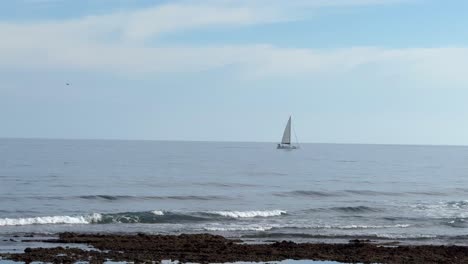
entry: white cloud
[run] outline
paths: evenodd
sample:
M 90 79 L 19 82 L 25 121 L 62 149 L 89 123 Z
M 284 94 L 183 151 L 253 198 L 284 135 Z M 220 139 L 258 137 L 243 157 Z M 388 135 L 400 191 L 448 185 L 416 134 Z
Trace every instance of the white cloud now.
M 118 16 L 120 21 L 126 21 L 121 26 L 123 38 L 127 40 L 143 40 L 164 33 L 208 27 L 239 26 L 260 23 L 272 22 L 276 19 L 274 15 L 265 12 L 258 14 L 251 9 L 242 7 L 230 8 L 219 6 L 172 5 L 168 5 L 160 7 L 151 8 L 133 13 L 129 15 L 123 14 Z
M 387 49 L 372 47 L 356 47 L 341 49 L 323 50 L 288 48 L 281 48 L 268 44 L 201 46 L 196 47 L 188 45 L 174 46 L 148 45 L 147 40 L 161 34 L 210 27 L 242 26 L 261 23 L 270 23 L 295 18 L 288 11 L 300 7 L 314 8 L 328 6 L 365 5 L 386 4 L 398 2 L 402 0 L 364 0 L 290 1 L 268 1 L 269 5 L 263 0 L 255 1 L 233 0 L 208 1 L 184 1 L 137 10 L 67 20 L 30 23 L 0 23 L 0 68 L 37 69 L 68 69 L 88 71 L 109 72 L 120 74 L 161 74 L 169 72 L 200 72 L 227 66 L 232 66 L 241 77 L 260 78 L 274 76 L 309 76 L 315 74 L 339 74 L 358 71 L 362 68 L 371 67 L 370 72 L 383 75 L 396 73 L 420 78 L 468 82 L 468 77 L 461 71 L 468 66 L 468 49 L 463 47 L 406 49 Z
M 297 0 L 293 1 L 263 0 L 250 1 L 246 0 L 181 0 L 145 8 L 119 11 L 105 15 L 98 15 L 60 21 L 36 21 L 32 24 L 19 24 L 14 30 L 31 30 L 41 33 L 50 33 L 54 34 L 61 33 L 57 37 L 64 35 L 68 36 L 105 38 L 109 36 L 118 37 L 120 41 L 143 41 L 152 37 L 156 37 L 161 34 L 213 27 L 218 28 L 280 22 L 289 20 L 304 19 L 304 12 L 323 7 L 337 7 L 356 6 L 377 5 L 411 1 L 409 0 Z M 28 3 L 37 3 L 63 1 L 65 0 L 22 0 Z M 2 27 L 9 26 L 3 22 Z

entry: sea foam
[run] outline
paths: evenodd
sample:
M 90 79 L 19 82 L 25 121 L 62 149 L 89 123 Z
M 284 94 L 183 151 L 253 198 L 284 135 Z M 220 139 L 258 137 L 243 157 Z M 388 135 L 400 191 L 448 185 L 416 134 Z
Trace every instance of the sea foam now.
M 164 214 L 164 212 L 159 210 L 156 210 L 152 211 L 153 214 L 159 216 L 163 216 Z
M 208 213 L 219 215 L 226 217 L 235 218 L 244 218 L 263 217 L 267 217 L 278 216 L 286 214 L 287 212 L 283 210 L 274 210 L 268 211 L 264 210 L 266 211 L 212 211 Z
M 210 226 L 204 227 L 202 228 L 206 231 L 254 231 L 261 232 L 270 230 L 274 228 L 274 226 L 264 225 L 248 225 L 244 226 L 236 225 L 230 225 L 226 226 Z
M 427 203 L 420 203 L 413 205 L 409 206 L 416 212 L 423 213 L 425 217 L 440 219 L 447 218 L 468 218 L 468 213 L 467 211 L 468 207 L 468 203 L 467 199 L 462 201 L 453 201 L 441 202 L 433 204 Z
M 373 229 L 392 228 L 406 228 L 411 226 L 408 224 L 398 224 L 394 225 L 348 225 L 332 227 L 332 226 L 326 228 L 329 228 L 334 229 L 332 228 L 341 229 Z
M 0 226 L 12 226 L 33 225 L 59 224 L 89 224 L 99 222 L 102 218 L 102 214 L 95 213 L 90 215 L 84 216 L 46 216 L 26 218 L 0 218 Z

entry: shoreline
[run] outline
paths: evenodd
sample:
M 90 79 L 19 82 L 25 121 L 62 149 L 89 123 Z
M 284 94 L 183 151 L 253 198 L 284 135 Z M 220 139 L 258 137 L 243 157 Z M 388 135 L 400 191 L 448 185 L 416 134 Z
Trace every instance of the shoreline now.
M 27 263 L 35 261 L 61 263 L 72 263 L 80 261 L 88 261 L 94 263 L 101 263 L 108 260 L 113 261 L 128 261 L 141 263 L 166 260 L 178 260 L 179 262 L 216 263 L 244 261 L 252 262 L 279 261 L 291 259 L 298 260 L 333 261 L 348 263 L 360 262 L 365 263 L 468 263 L 468 246 L 438 245 L 394 245 L 376 244 L 369 240 L 351 240 L 347 243 L 339 244 L 315 243 L 297 243 L 289 241 L 277 241 L 265 244 L 250 244 L 238 239 L 228 239 L 222 236 L 207 234 L 158 235 L 138 234 L 134 235 L 114 234 L 100 234 L 60 233 L 58 238 L 41 240 L 24 238 L 21 242 L 26 244 L 30 242 L 40 242 L 50 244 L 51 247 L 26 248 L 23 253 L 0 253 L 0 259 L 18 261 Z M 87 249 L 76 247 L 80 244 L 92 247 Z

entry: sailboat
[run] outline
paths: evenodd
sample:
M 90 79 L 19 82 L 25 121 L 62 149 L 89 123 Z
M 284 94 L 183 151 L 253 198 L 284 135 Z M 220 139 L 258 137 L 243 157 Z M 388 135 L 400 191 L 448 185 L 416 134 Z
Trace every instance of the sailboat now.
M 278 149 L 296 149 L 300 146 L 296 145 L 292 145 L 291 138 L 291 116 L 290 116 L 284 131 L 281 143 L 278 143 L 277 148 Z

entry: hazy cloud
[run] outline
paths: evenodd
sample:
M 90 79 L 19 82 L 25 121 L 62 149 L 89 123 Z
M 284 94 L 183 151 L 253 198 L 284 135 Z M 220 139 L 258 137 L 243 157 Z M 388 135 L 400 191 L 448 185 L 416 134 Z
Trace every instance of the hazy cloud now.
M 199 72 L 230 66 L 234 73 L 243 78 L 263 78 L 273 76 L 308 76 L 312 74 L 338 74 L 356 71 L 363 67 L 371 67 L 380 74 L 405 74 L 420 78 L 468 82 L 468 77 L 460 70 L 468 66 L 468 49 L 464 47 L 397 49 L 388 49 L 373 47 L 354 47 L 339 49 L 312 49 L 282 48 L 266 43 L 255 43 L 244 45 L 232 45 L 202 46 L 180 45 L 162 46 L 154 42 L 148 45 L 148 40 L 162 34 L 211 27 L 230 27 L 266 23 L 275 23 L 295 18 L 291 10 L 329 6 L 370 5 L 398 3 L 403 0 L 380 0 L 274 1 L 238 1 L 228 0 L 208 1 L 179 1 L 147 8 L 101 15 L 66 20 L 23 23 L 0 23 L 0 35 L 3 39 L 0 43 L 0 67 L 23 69 L 70 69 L 88 71 L 109 72 L 119 74 L 160 74 L 170 72 Z

